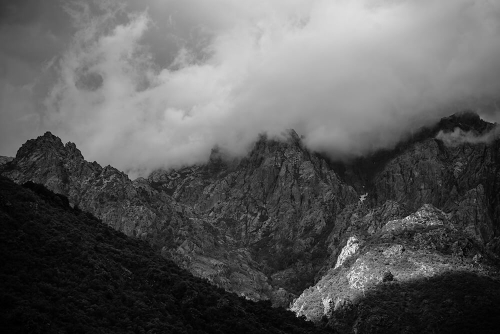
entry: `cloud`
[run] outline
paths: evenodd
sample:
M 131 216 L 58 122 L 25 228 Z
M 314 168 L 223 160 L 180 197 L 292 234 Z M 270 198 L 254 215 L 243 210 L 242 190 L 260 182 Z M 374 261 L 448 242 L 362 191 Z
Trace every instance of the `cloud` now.
M 436 139 L 443 141 L 445 145 L 453 147 L 468 143 L 471 144 L 489 144 L 500 137 L 500 126 L 496 125 L 496 126 L 486 133 L 480 135 L 471 131 L 465 131 L 459 128 L 455 128 L 453 132 L 445 132 L 441 131 L 436 135 Z
M 325 152 L 335 158 L 347 158 L 392 145 L 411 129 L 446 115 L 457 106 L 498 99 L 500 90 L 500 6 L 496 1 L 454 0 L 300 0 L 286 1 L 174 0 L 170 1 L 148 0 L 146 9 L 143 2 L 131 1 L 126 9 L 118 9 L 110 14 L 93 5 L 71 14 L 80 29 L 58 63 L 58 78 L 45 102 L 47 110 L 47 125 L 67 140 L 75 141 L 88 158 L 126 170 L 135 175 L 156 169 L 206 161 L 212 146 L 217 145 L 234 154 L 244 154 L 260 132 L 278 135 L 285 129 L 292 128 L 305 137 L 305 142 L 311 149 Z

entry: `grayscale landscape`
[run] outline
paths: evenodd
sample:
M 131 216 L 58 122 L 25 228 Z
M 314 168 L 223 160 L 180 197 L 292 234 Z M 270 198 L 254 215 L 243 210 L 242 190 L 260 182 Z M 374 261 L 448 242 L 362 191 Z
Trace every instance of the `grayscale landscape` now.
M 471 0 L 352 0 L 232 1 L 228 0 L 26 1 L 0 3 L 0 157 L 1 285 L 0 330 L 7 333 L 497 333 L 500 329 L 500 96 L 500 2 Z

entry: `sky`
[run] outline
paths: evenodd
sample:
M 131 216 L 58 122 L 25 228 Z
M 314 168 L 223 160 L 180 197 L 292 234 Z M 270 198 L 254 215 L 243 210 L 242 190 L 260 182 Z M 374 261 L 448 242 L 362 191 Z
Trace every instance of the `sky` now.
M 311 150 L 325 153 L 334 159 L 347 159 L 393 145 L 416 129 L 463 109 L 473 109 L 490 122 L 500 120 L 500 2 L 496 0 L 96 0 L 3 0 L 0 7 L 0 155 L 13 156 L 25 141 L 50 131 L 65 141 L 75 142 L 87 160 L 111 165 L 135 176 L 144 176 L 154 169 L 176 167 L 205 162 L 216 145 L 229 155 L 240 156 L 245 154 L 261 133 L 280 137 L 288 129 L 296 129 Z

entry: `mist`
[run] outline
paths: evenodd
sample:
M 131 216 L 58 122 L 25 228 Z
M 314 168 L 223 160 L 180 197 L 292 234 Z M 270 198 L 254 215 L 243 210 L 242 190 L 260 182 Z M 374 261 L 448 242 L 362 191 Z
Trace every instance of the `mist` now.
M 277 137 L 286 129 L 293 128 L 304 137 L 305 144 L 312 150 L 325 153 L 334 159 L 347 159 L 393 145 L 410 131 L 465 107 L 475 109 L 498 99 L 500 90 L 500 3 L 496 1 L 452 0 L 303 0 L 283 1 L 245 0 L 235 1 L 225 0 L 137 1 L 120 6 L 114 1 L 74 3 L 66 7 L 74 32 L 67 44 L 48 66 L 52 72 L 47 91 L 39 101 L 42 109 L 32 130 L 49 129 L 62 138 L 76 143 L 87 159 L 114 166 L 135 176 L 146 175 L 154 169 L 177 167 L 206 161 L 212 148 L 217 145 L 231 155 L 244 155 L 262 132 Z M 489 110 L 488 117 L 495 120 L 498 114 Z M 3 103 L 1 111 L 9 107 Z
M 477 134 L 472 131 L 465 131 L 457 127 L 451 132 L 447 132 L 441 131 L 436 135 L 436 139 L 443 141 L 445 145 L 454 147 L 459 146 L 466 143 L 473 144 L 490 144 L 496 140 L 500 137 L 500 126 L 497 125 L 489 131 L 483 134 Z

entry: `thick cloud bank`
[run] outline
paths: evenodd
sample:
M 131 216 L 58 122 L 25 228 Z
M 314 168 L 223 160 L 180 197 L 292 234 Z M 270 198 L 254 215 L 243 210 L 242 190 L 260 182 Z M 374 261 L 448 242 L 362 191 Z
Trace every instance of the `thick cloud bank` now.
M 310 148 L 341 158 L 357 155 L 391 145 L 410 129 L 445 115 L 464 105 L 474 108 L 474 101 L 498 100 L 500 89 L 500 2 L 491 0 L 238 0 L 198 0 L 150 1 L 146 10 L 139 1 L 131 1 L 126 8 L 118 8 L 112 1 L 67 7 L 77 30 L 71 43 L 56 63 L 57 78 L 45 101 L 44 123 L 56 133 L 76 143 L 88 158 L 135 173 L 146 173 L 154 168 L 176 166 L 204 161 L 215 144 L 235 154 L 243 154 L 260 132 L 278 135 L 285 129 L 292 128 L 302 135 Z

